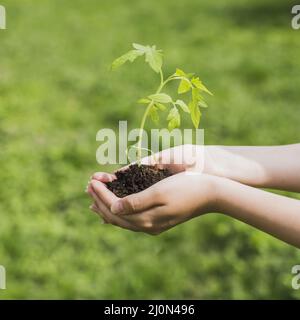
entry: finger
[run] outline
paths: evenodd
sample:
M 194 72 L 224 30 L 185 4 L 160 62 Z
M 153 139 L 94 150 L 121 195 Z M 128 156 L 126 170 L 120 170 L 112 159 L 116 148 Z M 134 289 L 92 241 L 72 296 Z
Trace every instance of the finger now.
M 89 182 L 86 188 L 86 192 L 90 195 L 91 195 L 91 191 L 93 190 L 91 184 L 91 182 Z
M 103 224 L 107 224 L 107 223 L 104 219 L 100 211 L 99 212 L 99 208 L 95 205 L 92 205 L 88 208 L 92 211 L 96 214 L 96 215 L 100 217 L 102 225 Z
M 97 194 L 92 190 L 91 193 L 92 197 L 93 197 L 97 204 L 97 206 L 103 215 L 104 219 L 110 223 L 121 228 L 126 229 L 133 231 L 139 231 L 137 227 L 133 226 L 130 222 L 126 221 L 123 219 L 111 213 L 107 207 L 105 205 L 99 198 Z
M 111 219 L 110 218 L 110 213 L 108 209 L 101 201 L 98 197 L 96 193 L 92 190 L 90 192 L 91 197 L 94 199 L 94 205 L 95 203 L 94 209 L 98 211 L 96 213 L 100 214 L 101 216 L 106 222 L 111 223 L 112 223 Z
M 96 201 L 94 201 L 90 207 L 94 207 L 98 208 L 97 205 Z
M 169 148 L 171 149 L 166 149 L 154 154 L 150 156 L 144 157 L 141 160 L 141 164 L 145 165 L 154 166 L 159 169 L 169 169 L 171 173 L 178 173 L 186 170 L 186 165 L 182 159 L 183 157 L 183 153 L 178 151 L 178 149 L 174 148 Z M 129 166 L 138 163 L 136 162 L 132 162 L 131 164 L 122 168 L 117 171 L 123 171 L 127 170 Z
M 103 220 L 105 220 L 101 211 L 101 208 L 105 210 L 105 208 L 101 206 L 99 208 L 96 202 L 95 200 L 89 207 L 89 209 L 90 209 L 102 217 Z M 103 205 L 104 207 L 104 204 Z
M 115 196 L 115 194 L 110 191 L 106 186 L 105 184 L 97 180 L 92 180 L 91 183 L 92 189 L 107 207 L 108 208 L 110 208 L 113 202 L 114 202 L 119 199 L 119 198 Z
M 102 224 L 106 224 L 108 223 L 103 216 L 100 209 L 98 207 L 95 203 L 93 204 L 88 208 L 95 213 L 101 218 L 102 222 Z
M 152 186 L 152 187 L 138 193 L 133 194 L 117 200 L 113 202 L 110 209 L 112 213 L 121 215 L 126 214 L 132 214 L 141 212 L 158 205 L 164 204 L 156 190 L 156 187 Z
M 89 193 L 89 188 L 91 181 L 91 177 L 90 180 L 89 180 L 85 189 L 85 193 Z
M 178 173 L 186 170 L 186 166 L 184 162 L 184 155 L 182 146 L 178 146 L 176 147 L 175 147 L 163 150 L 156 155 L 158 166 L 161 169 L 165 168 L 169 169 L 172 173 Z
M 103 172 L 97 172 L 92 175 L 92 179 L 98 180 L 104 183 L 111 182 L 116 179 L 116 176 L 113 174 L 111 174 Z

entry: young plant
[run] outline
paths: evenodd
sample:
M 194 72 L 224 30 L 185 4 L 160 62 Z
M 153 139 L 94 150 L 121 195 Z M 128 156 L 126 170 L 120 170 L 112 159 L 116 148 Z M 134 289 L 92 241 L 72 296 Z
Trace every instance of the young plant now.
M 200 79 L 192 73 L 186 73 L 180 69 L 177 68 L 175 73 L 165 78 L 162 70 L 163 58 L 162 50 L 157 50 L 155 46 L 145 46 L 134 43 L 133 45 L 133 49 L 115 60 L 114 61 L 111 66 L 113 71 L 127 62 L 134 62 L 139 56 L 145 56 L 145 61 L 154 71 L 160 75 L 160 83 L 155 93 L 151 94 L 146 97 L 139 99 L 138 103 L 147 105 L 140 124 L 137 146 L 137 162 L 140 163 L 142 152 L 142 143 L 143 131 L 147 117 L 150 115 L 151 118 L 156 124 L 159 119 L 159 111 L 164 111 L 169 109 L 167 117 L 168 124 L 168 128 L 170 131 L 180 126 L 181 119 L 179 110 L 190 114 L 192 122 L 195 128 L 198 128 L 201 118 L 201 112 L 200 108 L 206 108 L 208 107 L 202 95 L 204 93 L 212 94 L 206 87 Z M 186 102 L 180 99 L 174 99 L 163 91 L 167 84 L 174 80 L 179 80 L 178 91 L 177 89 L 179 95 L 190 92 L 190 98 L 188 102 Z

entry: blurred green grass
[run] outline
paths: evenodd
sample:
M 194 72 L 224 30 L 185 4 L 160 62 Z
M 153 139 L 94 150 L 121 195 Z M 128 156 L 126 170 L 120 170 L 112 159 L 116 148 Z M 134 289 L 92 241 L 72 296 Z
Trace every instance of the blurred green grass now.
M 210 101 L 211 108 L 205 113 L 201 126 L 205 129 L 206 144 L 260 145 L 300 142 L 299 121 L 300 117 L 299 38 L 300 33 L 290 28 L 291 1 L 238 1 L 231 0 L 209 1 L 187 0 L 183 2 L 163 1 L 80 0 L 69 1 L 49 0 L 1 0 L 7 11 L 7 30 L 0 32 L 0 262 L 7 269 L 7 290 L 0 292 L 0 299 L 17 298 L 78 298 L 206 298 L 300 298 L 299 293 L 291 288 L 291 266 L 300 263 L 299 251 L 248 226 L 225 217 L 212 214 L 187 223 L 157 237 L 148 236 L 101 225 L 96 217 L 87 210 L 90 201 L 84 193 L 86 183 L 92 172 L 109 169 L 96 165 L 95 154 L 98 145 L 95 139 L 96 132 L 102 127 L 116 127 L 118 120 L 127 119 L 134 128 L 143 111 L 132 103 L 156 85 L 156 78 L 141 62 L 134 68 L 125 68 L 112 75 L 107 68 L 113 58 L 127 50 L 132 42 L 155 44 L 164 50 L 166 59 L 165 70 L 170 74 L 177 66 L 198 73 L 215 95 Z

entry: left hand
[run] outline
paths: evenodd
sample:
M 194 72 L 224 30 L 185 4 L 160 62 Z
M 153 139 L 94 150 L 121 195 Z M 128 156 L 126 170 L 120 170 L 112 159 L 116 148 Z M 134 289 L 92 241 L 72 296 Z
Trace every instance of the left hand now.
M 107 189 L 105 182 L 111 181 L 116 177 L 106 173 L 96 173 L 88 186 L 88 193 L 94 198 L 94 203 L 91 209 L 101 216 L 108 223 L 127 229 L 135 231 L 139 231 L 155 235 L 171 228 L 176 225 L 202 214 L 215 211 L 216 209 L 216 189 L 215 180 L 220 179 L 213 176 L 202 174 L 194 174 L 182 172 L 162 180 L 144 191 L 121 198 L 116 197 L 111 191 Z

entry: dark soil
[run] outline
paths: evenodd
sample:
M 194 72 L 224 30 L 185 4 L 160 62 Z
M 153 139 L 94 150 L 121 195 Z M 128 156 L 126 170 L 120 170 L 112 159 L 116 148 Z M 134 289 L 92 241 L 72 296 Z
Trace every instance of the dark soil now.
M 115 195 L 122 198 L 128 195 L 142 191 L 148 188 L 159 181 L 172 175 L 168 169 L 158 169 L 156 166 L 140 165 L 135 164 L 130 166 L 125 171 L 119 171 L 115 173 L 117 179 L 111 182 L 108 182 L 107 185 L 108 189 L 112 191 Z

